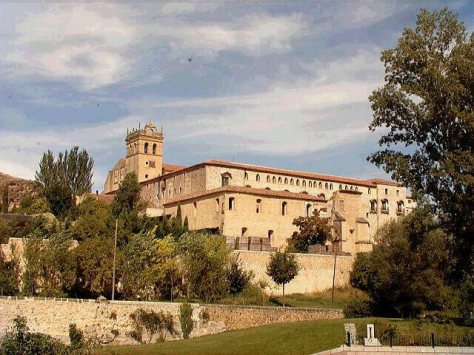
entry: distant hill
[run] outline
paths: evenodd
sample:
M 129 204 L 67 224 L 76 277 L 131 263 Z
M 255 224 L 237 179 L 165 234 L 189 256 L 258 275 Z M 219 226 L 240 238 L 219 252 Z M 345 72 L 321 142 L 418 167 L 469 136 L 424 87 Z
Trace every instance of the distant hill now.
M 2 207 L 2 212 L 7 212 L 11 211 L 14 207 L 18 205 L 22 197 L 26 194 L 34 194 L 37 186 L 36 181 L 28 180 L 16 177 L 0 172 L 0 191 Z

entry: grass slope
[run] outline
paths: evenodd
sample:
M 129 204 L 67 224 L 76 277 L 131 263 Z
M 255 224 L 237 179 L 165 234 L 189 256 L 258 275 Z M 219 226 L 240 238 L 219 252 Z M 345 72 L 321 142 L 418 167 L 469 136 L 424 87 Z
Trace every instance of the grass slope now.
M 472 333 L 472 328 L 453 325 L 436 324 L 428 322 L 410 321 L 398 319 L 372 318 L 352 319 L 324 320 L 304 322 L 278 324 L 222 333 L 198 338 L 162 343 L 128 346 L 104 347 L 96 350 L 96 354 L 309 354 L 338 347 L 344 343 L 343 323 L 356 323 L 359 336 L 365 334 L 365 327 L 367 323 L 375 323 L 377 327 L 393 324 L 401 334 L 422 335 L 428 335 L 432 332 L 440 336 L 459 336 L 468 332 Z
M 316 321 L 270 325 L 197 338 L 170 342 L 133 346 L 122 346 L 102 348 L 100 354 L 308 354 L 340 346 L 344 341 L 343 323 L 348 320 L 322 320 Z

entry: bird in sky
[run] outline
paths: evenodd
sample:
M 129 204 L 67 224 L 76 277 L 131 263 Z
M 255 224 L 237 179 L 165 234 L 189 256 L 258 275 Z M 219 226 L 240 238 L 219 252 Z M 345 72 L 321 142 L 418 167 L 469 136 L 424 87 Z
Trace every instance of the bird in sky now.
M 189 57 L 188 60 L 188 62 L 191 62 L 193 58 L 191 57 Z

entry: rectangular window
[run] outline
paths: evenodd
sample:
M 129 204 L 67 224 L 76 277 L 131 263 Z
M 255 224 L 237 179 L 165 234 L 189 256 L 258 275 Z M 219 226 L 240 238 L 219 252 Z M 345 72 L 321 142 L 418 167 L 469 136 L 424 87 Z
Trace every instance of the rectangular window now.
M 149 167 L 153 168 L 157 167 L 155 165 L 155 161 L 149 161 Z
M 230 199 L 229 197 L 228 205 L 228 209 L 230 210 L 234 210 L 235 208 L 235 198 L 231 197 Z

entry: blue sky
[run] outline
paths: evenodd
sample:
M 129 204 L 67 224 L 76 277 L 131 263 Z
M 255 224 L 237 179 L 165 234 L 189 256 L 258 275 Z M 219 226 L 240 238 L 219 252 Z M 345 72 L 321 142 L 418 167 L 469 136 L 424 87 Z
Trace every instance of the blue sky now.
M 419 8 L 439 9 L 446 6 L 458 13 L 471 33 L 474 29 L 474 1 L 375 1 L 247 2 L 133 3 L 15 2 L 1 1 L 0 7 L 0 171 L 25 178 L 33 178 L 41 154 L 48 149 L 58 152 L 76 145 L 88 150 L 95 160 L 95 188 L 101 189 L 107 172 L 125 152 L 124 137 L 127 129 L 149 120 L 165 128 L 164 162 L 188 165 L 211 159 L 220 159 L 285 168 L 364 178 L 386 176 L 366 161 L 367 154 L 377 149 L 377 135 L 367 130 L 372 116 L 367 97 L 372 91 L 383 84 L 383 66 L 379 59 L 381 50 L 394 47 L 404 27 L 414 27 Z

